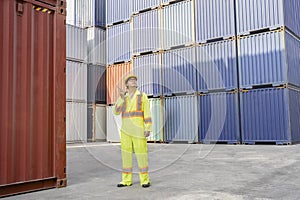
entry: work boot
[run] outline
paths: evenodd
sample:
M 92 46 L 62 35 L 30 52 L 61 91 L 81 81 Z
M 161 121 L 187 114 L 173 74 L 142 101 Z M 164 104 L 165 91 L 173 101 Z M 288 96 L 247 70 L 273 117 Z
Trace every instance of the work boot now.
M 146 188 L 151 187 L 149 186 L 151 185 L 149 181 L 147 184 L 142 184 L 143 189 L 144 188 Z
M 132 184 L 128 185 L 127 185 L 120 183 L 116 185 L 118 186 L 116 187 L 123 187 L 132 186 Z

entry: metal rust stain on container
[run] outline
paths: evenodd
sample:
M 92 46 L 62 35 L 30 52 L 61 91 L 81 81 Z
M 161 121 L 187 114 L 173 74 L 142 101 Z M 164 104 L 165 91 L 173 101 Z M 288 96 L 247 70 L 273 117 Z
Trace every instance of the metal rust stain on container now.
M 12 194 L 65 185 L 66 181 L 65 169 L 66 165 L 65 126 L 65 36 L 64 15 L 55 13 L 55 6 L 29 0 L 20 2 L 18 1 L 4 0 L 0 2 L 1 15 L 0 26 L 3 31 L 0 32 L 0 91 L 1 99 L 0 106 L 1 110 L 0 119 L 1 132 L 0 137 L 0 197 Z M 64 11 L 64 6 L 59 9 Z

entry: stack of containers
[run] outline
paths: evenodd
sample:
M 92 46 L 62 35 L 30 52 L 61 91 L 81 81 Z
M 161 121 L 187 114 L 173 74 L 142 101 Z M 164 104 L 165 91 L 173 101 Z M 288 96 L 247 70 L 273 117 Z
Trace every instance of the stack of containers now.
M 281 0 L 276 1 L 256 0 L 255 3 L 247 3 L 241 0 L 236 0 L 238 45 L 239 83 L 241 90 L 240 98 L 242 138 L 242 142 L 248 144 L 254 144 L 260 142 L 274 142 L 277 144 L 289 144 L 300 140 L 300 133 L 299 114 L 300 104 L 299 100 L 300 94 L 300 59 L 299 55 L 300 47 L 300 31 L 298 10 L 300 6 L 300 2 L 296 0 L 285 1 Z
M 87 141 L 87 79 L 87 33 L 85 29 L 71 25 L 66 25 L 66 87 L 66 128 L 67 136 L 66 138 L 67 142 Z

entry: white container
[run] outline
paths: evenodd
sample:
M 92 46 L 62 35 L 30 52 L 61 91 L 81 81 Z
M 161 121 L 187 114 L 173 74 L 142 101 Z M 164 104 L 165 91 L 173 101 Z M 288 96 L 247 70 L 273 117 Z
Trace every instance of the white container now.
M 131 1 L 129 0 L 109 0 L 107 1 L 106 2 L 106 12 L 107 18 L 106 16 L 107 21 L 106 25 L 111 25 L 114 23 L 123 21 L 127 21 L 130 19 L 131 11 Z
M 114 115 L 113 110 L 113 106 L 107 106 L 106 114 L 107 120 L 107 142 L 120 142 L 120 131 L 122 123 L 122 120 L 121 115 Z
M 106 25 L 106 11 L 105 13 L 106 7 L 106 0 L 84 0 L 84 6 L 83 8 L 85 9 L 84 16 L 83 15 L 84 19 L 83 26 L 86 27 L 94 27 L 92 26 L 103 27 L 103 29 Z
M 87 105 L 86 103 L 68 102 L 66 104 L 66 141 L 69 142 L 86 142 L 87 140 Z
M 98 140 L 106 140 L 106 135 L 107 131 L 106 126 L 106 106 L 104 105 L 96 104 L 95 116 L 94 121 L 95 138 L 96 142 Z
M 79 101 L 86 102 L 87 100 L 87 64 L 82 63 L 78 62 L 70 61 L 66 60 L 66 99 L 69 101 Z
M 87 59 L 87 34 L 86 30 L 75 26 L 70 25 L 66 25 L 66 57 L 67 59 L 76 61 L 85 62 Z
M 91 64 L 98 65 L 106 65 L 106 31 L 102 29 L 96 27 L 92 27 L 87 29 L 87 62 Z

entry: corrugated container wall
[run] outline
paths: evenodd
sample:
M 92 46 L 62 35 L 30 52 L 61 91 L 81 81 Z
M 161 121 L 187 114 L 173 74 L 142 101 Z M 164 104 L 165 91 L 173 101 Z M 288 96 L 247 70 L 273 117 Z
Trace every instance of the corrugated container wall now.
M 107 64 L 112 64 L 118 62 L 131 60 L 132 53 L 131 52 L 131 38 L 130 27 L 130 23 L 124 23 L 112 26 L 107 29 Z
M 184 1 L 167 6 L 162 8 L 162 45 L 162 49 L 168 49 L 175 46 L 192 44 L 195 41 L 194 36 L 194 30 L 193 1 L 189 0 L 188 1 Z
M 70 61 L 66 60 L 66 99 L 69 101 L 77 101 L 86 102 L 87 100 L 87 64 L 82 63 L 78 62 Z
M 77 142 L 82 141 L 86 142 L 87 140 L 87 105 L 86 103 L 68 102 L 66 104 L 66 141 L 69 142 Z
M 216 0 L 212 1 L 204 0 L 196 0 L 195 3 L 196 31 L 197 42 L 200 43 L 206 42 L 208 40 L 219 38 L 224 38 L 231 37 L 235 35 L 235 25 L 234 4 L 234 0 Z
M 144 92 L 148 95 L 152 95 L 152 96 L 156 97 L 161 95 L 161 67 L 160 69 L 161 63 L 161 54 L 155 53 L 157 54 L 152 54 L 136 57 L 133 60 L 133 73 L 137 75 L 138 77 L 138 89 Z
M 105 141 L 106 139 L 107 130 L 106 125 L 107 121 L 106 116 L 106 106 L 98 104 L 96 104 L 96 108 L 94 118 L 94 137 L 96 141 Z
M 160 0 L 132 0 L 132 13 L 137 13 L 141 11 L 143 11 L 149 9 L 158 7 L 160 3 Z
M 299 63 L 300 57 L 298 52 L 300 51 L 300 41 L 291 36 L 287 31 L 275 31 L 243 37 L 238 40 L 239 54 L 239 64 L 240 88 L 248 88 L 257 85 L 262 85 L 266 84 L 279 85 L 287 83 L 291 83 L 300 87 L 300 81 L 299 76 L 294 76 L 300 73 L 300 68 Z
M 44 3 L 35 1 L 35 5 L 27 1 L 1 0 L 0 5 L 0 82 L 0 107 L 1 111 L 0 116 L 0 197 L 41 189 L 66 186 L 66 144 L 65 132 L 66 128 L 64 119 L 66 115 L 65 110 L 66 81 L 64 69 L 66 64 L 65 15 L 65 4 L 57 7 Z M 41 7 L 45 8 L 47 12 L 42 12 Z
M 67 13 L 66 20 L 66 24 L 73 25 L 75 26 L 76 24 L 75 5 L 76 7 L 75 0 L 67 0 L 67 9 L 66 7 Z
M 84 28 L 84 16 L 86 11 L 85 10 L 85 2 L 88 0 L 74 0 L 75 2 L 75 25 L 78 27 Z
M 156 51 L 160 50 L 160 23 L 159 10 L 154 10 L 150 11 L 133 16 L 133 29 L 132 33 L 133 37 L 133 53 L 134 55 L 138 55 L 143 52 Z
M 179 49 L 168 51 L 162 52 L 162 89 L 163 95 L 170 95 L 180 93 L 192 93 L 197 90 L 196 85 L 197 81 L 196 80 L 196 66 L 195 51 L 195 47 L 191 47 L 187 48 Z
M 124 90 L 126 89 L 125 86 L 124 79 L 128 74 L 132 73 L 132 63 L 125 63 L 121 64 L 108 66 L 106 71 L 107 83 L 107 104 L 114 104 L 119 96 L 120 88 Z
M 286 26 L 300 37 L 300 24 L 299 26 L 300 17 L 298 13 L 300 6 L 300 2 L 297 0 L 256 0 L 250 1 L 240 0 L 236 0 L 237 25 L 237 31 L 238 35 L 249 34 L 250 31 L 253 31 L 267 28 L 274 29 L 279 27 Z
M 82 62 L 87 60 L 87 34 L 86 30 L 81 28 L 70 25 L 66 25 L 66 57 L 71 60 L 78 61 Z
M 299 122 L 300 114 L 300 93 L 298 90 L 283 88 L 284 89 L 272 88 L 262 89 L 251 90 L 241 93 L 241 99 L 240 103 L 241 111 L 242 133 L 242 143 L 269 142 L 275 142 L 279 144 L 283 143 L 300 142 L 300 126 Z
M 163 128 L 164 124 L 163 121 L 164 117 L 163 116 L 164 110 L 163 106 L 162 99 L 155 98 L 153 99 L 149 99 L 150 104 L 150 108 L 152 121 L 152 131 L 147 139 L 149 141 L 163 141 L 164 139 L 163 132 Z
M 100 27 L 105 28 L 106 26 L 106 0 L 83 0 L 84 2 L 84 7 L 81 9 L 84 9 L 84 27 Z
M 107 23 L 105 23 L 109 26 L 115 23 L 129 20 L 131 15 L 131 1 L 129 0 L 108 0 L 106 3 L 106 16 L 107 14 L 106 20 L 107 18 Z
M 86 28 L 87 32 L 87 62 L 91 64 L 98 65 L 106 65 L 106 31 L 102 29 L 96 27 Z
M 168 142 L 182 141 L 187 142 L 198 142 L 198 129 L 197 106 L 197 96 L 180 96 L 174 97 L 165 98 L 165 106 L 164 104 L 165 112 L 165 119 L 164 123 L 165 123 L 164 129 L 165 133 L 165 141 Z
M 221 92 L 219 93 L 210 93 L 203 95 L 198 96 L 198 104 L 199 134 L 200 142 L 204 143 L 219 142 L 221 141 L 229 143 L 239 143 L 240 141 L 239 117 L 238 104 L 238 92 L 229 93 Z
M 121 115 L 115 115 L 113 112 L 114 106 L 107 106 L 107 110 L 106 108 L 107 113 L 106 117 L 107 123 L 107 142 L 120 142 L 120 131 L 122 124 L 122 120 Z
M 214 90 L 223 89 L 230 90 L 238 88 L 237 77 L 237 65 L 236 58 L 237 60 L 236 45 L 236 40 L 225 40 L 219 42 L 204 44 L 196 47 L 197 72 L 197 85 L 198 91 L 203 92 Z
M 92 65 L 88 65 L 87 70 L 87 89 L 88 87 L 87 94 L 87 99 L 88 103 L 106 103 L 106 67 L 104 66 Z

